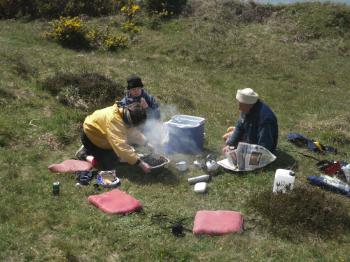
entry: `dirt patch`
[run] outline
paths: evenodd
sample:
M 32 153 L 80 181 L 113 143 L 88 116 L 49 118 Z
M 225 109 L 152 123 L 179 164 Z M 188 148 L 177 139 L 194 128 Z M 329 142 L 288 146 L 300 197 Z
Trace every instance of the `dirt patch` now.
M 51 133 L 44 133 L 36 140 L 35 144 L 41 146 L 47 146 L 51 149 L 54 150 L 58 150 L 63 148 L 63 146 L 59 141 L 56 136 L 55 136 Z

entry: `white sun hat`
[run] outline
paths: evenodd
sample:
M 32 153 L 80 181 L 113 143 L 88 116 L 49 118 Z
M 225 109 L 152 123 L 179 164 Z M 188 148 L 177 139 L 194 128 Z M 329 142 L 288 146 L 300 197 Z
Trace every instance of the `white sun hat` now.
M 259 96 L 253 89 L 249 88 L 246 88 L 242 89 L 238 89 L 237 91 L 236 98 L 240 103 L 247 104 L 255 104 L 257 101 L 259 97 Z

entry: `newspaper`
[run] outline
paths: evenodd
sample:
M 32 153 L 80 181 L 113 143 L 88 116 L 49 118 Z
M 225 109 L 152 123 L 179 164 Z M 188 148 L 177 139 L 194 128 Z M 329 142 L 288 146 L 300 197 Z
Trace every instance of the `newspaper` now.
M 259 145 L 251 144 L 240 142 L 234 152 L 229 152 L 226 156 L 226 158 L 218 162 L 218 164 L 227 169 L 234 171 L 251 171 L 256 169 L 261 168 L 269 164 L 275 160 L 277 157 L 264 147 Z M 236 160 L 233 159 L 232 156 L 234 153 L 236 156 Z

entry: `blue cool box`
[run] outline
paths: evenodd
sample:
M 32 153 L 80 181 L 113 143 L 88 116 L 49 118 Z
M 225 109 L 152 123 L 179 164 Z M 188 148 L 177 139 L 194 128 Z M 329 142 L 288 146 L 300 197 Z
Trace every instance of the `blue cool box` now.
M 174 115 L 169 121 L 165 123 L 168 135 L 168 140 L 164 147 L 165 152 L 170 153 L 197 153 L 203 150 L 204 138 L 204 125 L 205 119 L 201 117 L 192 116 L 188 115 Z

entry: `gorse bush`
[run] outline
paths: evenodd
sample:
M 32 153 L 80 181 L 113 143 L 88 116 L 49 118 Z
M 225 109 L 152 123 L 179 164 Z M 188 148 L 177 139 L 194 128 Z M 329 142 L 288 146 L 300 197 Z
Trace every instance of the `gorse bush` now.
M 115 10 L 116 5 L 115 0 L 35 0 L 31 1 L 21 0 L 0 0 L 0 18 L 12 18 L 18 16 L 22 16 L 27 15 L 31 16 L 35 18 L 40 17 L 52 18 L 56 18 L 60 16 L 75 16 L 83 14 L 91 16 L 100 16 L 107 15 L 115 13 L 116 9 Z
M 124 21 L 121 25 L 121 30 L 125 32 L 130 34 L 132 39 L 134 34 L 138 34 L 140 31 L 140 27 L 137 27 L 135 18 L 137 13 L 141 12 L 141 8 L 139 4 L 134 0 L 126 0 L 128 1 L 122 0 L 117 0 L 117 5 L 120 12 L 123 16 L 124 17 Z M 105 42 L 111 42 L 112 38 Z M 119 37 L 119 42 L 121 42 L 122 39 Z M 116 43 L 115 39 L 116 41 L 118 38 L 114 38 Z
M 126 32 L 138 33 L 140 32 L 140 28 L 137 26 L 136 25 L 134 22 L 128 21 L 129 22 L 125 22 L 122 26 L 122 30 Z
M 47 37 L 51 38 L 59 42 L 64 46 L 77 49 L 82 49 L 89 48 L 90 44 L 89 43 L 89 39 L 87 36 L 88 31 L 81 18 L 77 17 L 69 18 L 71 17 L 60 17 L 60 19 L 52 22 L 53 31 L 47 33 Z
M 103 42 L 103 46 L 108 49 L 106 50 L 115 51 L 122 48 L 126 48 L 128 43 L 128 38 L 125 36 L 118 36 L 109 34 L 104 38 Z
M 139 5 L 137 4 L 135 4 L 133 0 L 129 0 L 125 3 L 120 2 L 119 4 L 120 8 L 120 12 L 125 15 L 128 19 L 129 21 L 132 20 L 133 17 L 135 17 L 136 13 L 140 11 L 141 9 Z
M 69 18 L 71 17 L 60 17 L 60 19 L 52 22 L 52 31 L 45 34 L 49 38 L 59 42 L 65 47 L 76 49 L 106 48 L 107 50 L 114 51 L 118 49 L 127 47 L 128 43 L 128 37 L 123 35 L 115 35 L 109 32 L 108 28 L 104 30 L 100 30 L 88 27 L 81 18 L 77 17 Z

